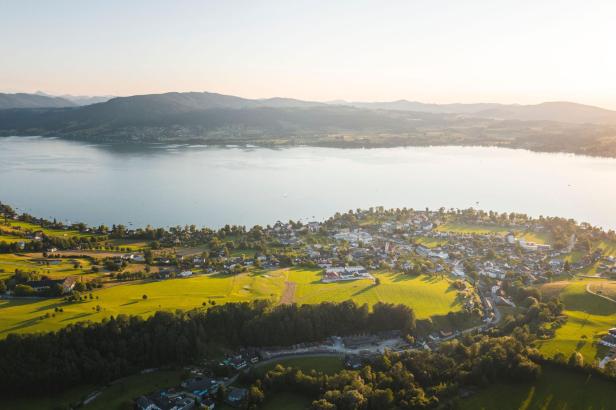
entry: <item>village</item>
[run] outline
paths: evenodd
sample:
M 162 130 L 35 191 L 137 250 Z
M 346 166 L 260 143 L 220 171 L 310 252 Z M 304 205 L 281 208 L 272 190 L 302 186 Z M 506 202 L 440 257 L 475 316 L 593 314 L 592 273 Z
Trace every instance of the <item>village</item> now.
M 320 284 L 335 287 L 337 283 L 366 282 L 379 286 L 383 272 L 393 272 L 410 277 L 419 275 L 447 279 L 455 289 L 469 318 L 460 325 L 447 324 L 433 327 L 410 340 L 393 333 L 332 337 L 315 343 L 244 350 L 228 354 L 219 362 L 204 361 L 202 365 L 189 368 L 190 376 L 179 385 L 134 397 L 135 408 L 147 410 L 212 409 L 221 404 L 241 408 L 248 394 L 247 389 L 236 383 L 241 374 L 264 363 L 276 362 L 279 358 L 318 355 L 332 355 L 342 358 L 348 369 L 357 369 L 373 356 L 388 350 L 436 349 L 441 343 L 466 334 L 487 332 L 501 322 L 505 311 L 510 312 L 517 308 L 515 293 L 519 288 L 536 286 L 576 275 L 610 279 L 616 272 L 616 260 L 599 249 L 585 249 L 577 235 L 584 235 L 585 226 L 565 236 L 558 246 L 544 222 L 524 218 L 495 222 L 480 214 L 461 215 L 440 211 L 406 211 L 402 215 L 377 209 L 352 212 L 322 221 L 277 223 L 263 228 L 226 228 L 220 231 L 201 231 L 191 228 L 173 229 L 141 248 L 123 249 L 122 245 L 107 248 L 95 239 L 66 248 L 56 242 L 31 257 L 30 262 L 46 270 L 67 264 L 87 271 L 87 275 L 76 275 L 47 277 L 18 270 L 4 282 L 8 285 L 1 298 L 41 298 L 62 297 L 69 303 L 86 299 L 98 299 L 96 289 L 133 283 L 148 283 L 204 277 L 232 277 L 250 272 L 276 272 L 292 267 L 303 267 L 320 271 Z M 611 349 L 600 366 L 616 358 L 616 332 L 612 328 L 599 343 Z M 44 245 L 50 242 L 42 231 L 34 235 L 30 231 L 23 236 Z M 122 230 L 124 238 L 133 238 L 143 234 L 135 230 Z M 95 401 L 99 392 L 94 392 L 85 402 Z M 88 234 L 101 234 L 86 227 Z M 62 314 L 62 306 L 55 311 Z

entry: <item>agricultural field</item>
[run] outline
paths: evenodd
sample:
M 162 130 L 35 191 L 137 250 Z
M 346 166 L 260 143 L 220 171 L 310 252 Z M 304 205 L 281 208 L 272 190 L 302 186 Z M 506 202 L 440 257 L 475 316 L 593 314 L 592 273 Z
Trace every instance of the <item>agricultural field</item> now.
M 78 275 L 88 277 L 92 266 L 90 259 L 84 258 L 43 259 L 40 254 L 0 254 L 0 279 L 5 279 L 12 275 L 16 269 L 27 272 L 34 272 L 38 274 L 48 276 L 53 279 L 61 279 L 70 276 Z
M 123 251 L 133 252 L 142 250 L 148 247 L 148 242 L 139 240 L 117 239 L 112 239 L 106 242 L 107 247 L 119 248 Z
M 105 317 L 121 314 L 148 316 L 160 310 L 192 309 L 211 302 L 222 303 L 248 301 L 256 299 L 267 299 L 279 303 L 285 294 L 289 302 L 301 304 L 353 299 L 358 303 L 367 303 L 371 305 L 379 301 L 394 303 L 403 303 L 413 307 L 418 319 L 443 314 L 461 309 L 456 293 L 449 280 L 425 276 L 411 277 L 402 274 L 386 273 L 377 274 L 381 281 L 379 286 L 369 280 L 324 284 L 320 282 L 320 270 L 282 269 L 272 271 L 251 271 L 236 275 L 213 274 L 196 276 L 191 278 L 160 281 L 137 281 L 105 287 L 92 292 L 92 298 L 85 301 L 70 303 L 58 298 L 44 299 L 0 299 L 0 338 L 12 332 L 31 332 L 57 330 L 71 323 L 88 320 L 99 321 Z M 56 312 L 54 308 L 62 308 L 63 312 Z
M 585 361 L 590 363 L 601 360 L 606 353 L 607 349 L 597 344 L 598 340 L 606 333 L 608 329 L 616 325 L 616 303 L 607 300 L 587 292 L 587 286 L 596 286 L 597 281 L 589 280 L 579 280 L 568 282 L 558 282 L 544 286 L 544 295 L 559 296 L 565 305 L 565 313 L 568 318 L 567 322 L 557 330 L 554 338 L 549 340 L 540 342 L 538 346 L 541 352 L 550 357 L 560 352 L 568 356 L 575 351 L 579 351 L 584 357 Z
M 450 281 L 446 279 L 423 275 L 414 277 L 399 273 L 382 273 L 374 275 L 382 281 L 378 286 L 370 280 L 364 280 L 330 283 L 320 283 L 321 275 L 319 270 L 286 270 L 287 282 L 292 283 L 295 289 L 292 301 L 299 304 L 311 304 L 326 301 L 337 302 L 352 299 L 359 304 L 365 303 L 372 305 L 380 301 L 397 304 L 401 303 L 413 307 L 417 318 L 425 318 L 436 315 L 444 315 L 451 311 L 460 310 L 461 305 L 457 299 L 457 294 Z
M 86 237 L 95 236 L 94 234 L 86 233 L 82 233 L 76 230 L 66 229 L 68 230 L 60 229 L 54 229 L 44 228 L 38 225 L 26 222 L 14 220 L 8 220 L 6 226 L 4 223 L 1 228 L 6 231 L 13 231 L 16 233 L 20 233 L 42 231 L 46 235 L 52 237 L 68 238 L 71 237 Z
M 543 366 L 542 374 L 537 381 L 532 383 L 508 384 L 496 384 L 479 391 L 469 398 L 460 401 L 460 409 L 465 410 L 570 410 L 579 409 L 608 410 L 614 408 L 614 383 L 581 373 L 576 373 L 569 370 Z

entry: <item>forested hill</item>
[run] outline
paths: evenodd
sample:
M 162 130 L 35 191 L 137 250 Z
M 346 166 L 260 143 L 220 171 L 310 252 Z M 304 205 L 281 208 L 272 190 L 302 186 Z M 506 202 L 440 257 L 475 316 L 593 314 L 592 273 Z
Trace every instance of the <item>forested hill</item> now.
M 349 147 L 373 147 L 451 145 L 498 146 L 548 152 L 566 152 L 589 155 L 616 157 L 616 112 L 572 103 L 548 103 L 529 106 L 489 104 L 463 104 L 435 105 L 407 102 L 362 104 L 340 102 L 329 104 L 285 98 L 253 99 L 204 92 L 200 93 L 171 93 L 112 98 L 108 101 L 79 107 L 24 108 L 0 109 L 0 136 L 49 136 L 93 142 L 138 142 L 275 145 L 303 145 Z
M 424 113 L 416 114 L 363 109 L 347 106 L 334 106 L 320 103 L 281 98 L 255 100 L 210 93 L 169 93 L 163 94 L 113 98 L 107 102 L 73 108 L 17 110 L 0 110 L 0 135 L 33 135 L 54 136 L 93 141 L 162 141 L 198 139 L 224 141 L 238 139 L 250 142 L 279 137 L 326 135 L 338 133 L 374 133 L 383 132 L 400 133 L 415 129 L 419 126 L 443 124 L 446 119 L 443 115 Z
M 75 104 L 67 99 L 63 98 L 36 94 L 19 93 L 13 94 L 0 93 L 0 110 L 18 108 L 47 108 L 68 107 L 75 106 Z

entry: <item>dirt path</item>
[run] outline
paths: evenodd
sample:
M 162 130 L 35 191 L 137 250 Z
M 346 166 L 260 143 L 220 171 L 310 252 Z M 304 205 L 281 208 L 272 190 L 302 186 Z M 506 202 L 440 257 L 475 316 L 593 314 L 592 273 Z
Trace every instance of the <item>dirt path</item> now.
M 289 281 L 285 282 L 285 288 L 282 295 L 280 300 L 280 304 L 291 304 L 294 302 L 294 298 L 297 285 L 295 282 L 287 282 Z
M 592 290 L 590 285 L 592 284 L 588 283 L 586 287 L 586 291 L 591 294 L 602 298 L 611 302 L 616 303 L 616 300 L 613 299 L 609 297 L 598 293 Z

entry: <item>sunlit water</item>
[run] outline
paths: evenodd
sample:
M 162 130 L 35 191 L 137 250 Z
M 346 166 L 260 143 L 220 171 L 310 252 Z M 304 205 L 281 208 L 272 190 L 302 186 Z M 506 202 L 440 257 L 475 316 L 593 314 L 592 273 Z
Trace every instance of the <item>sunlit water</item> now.
M 278 220 L 299 219 L 323 219 L 339 211 L 373 206 L 425 208 L 460 208 L 473 207 L 488 210 L 524 212 L 534 216 L 544 215 L 569 217 L 609 228 L 616 228 L 616 160 L 561 154 L 548 154 L 506 149 L 469 147 L 447 147 L 367 149 L 344 149 L 303 147 L 282 149 L 159 145 L 154 147 L 98 146 L 52 139 L 0 137 L 0 200 L 35 215 L 73 222 L 165 226 L 191 224 L 216 227 L 226 224 L 271 224 Z

